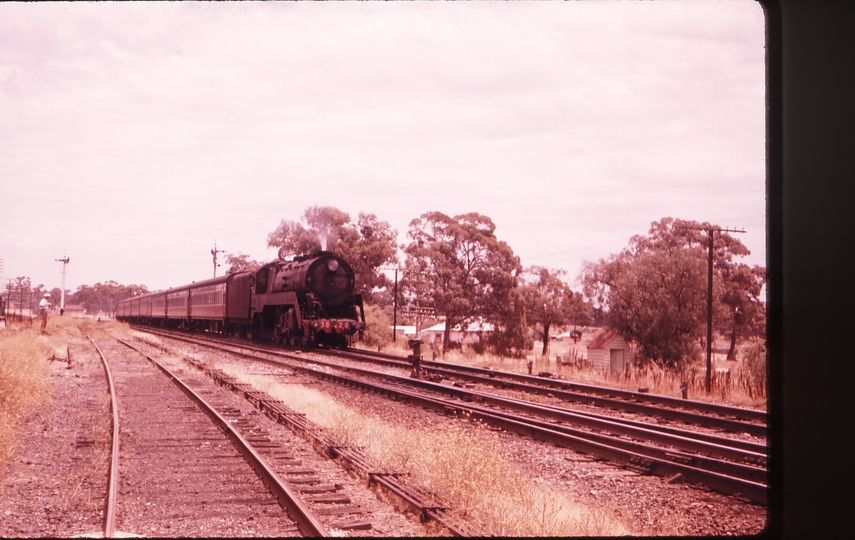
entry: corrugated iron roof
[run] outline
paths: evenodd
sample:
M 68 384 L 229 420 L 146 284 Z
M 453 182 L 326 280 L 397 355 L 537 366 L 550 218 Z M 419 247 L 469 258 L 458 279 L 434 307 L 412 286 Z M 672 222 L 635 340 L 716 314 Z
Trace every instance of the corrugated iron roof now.
M 594 349 L 602 349 L 613 339 L 618 336 L 617 332 L 611 331 L 607 331 L 593 338 L 591 342 L 587 346 L 587 350 Z

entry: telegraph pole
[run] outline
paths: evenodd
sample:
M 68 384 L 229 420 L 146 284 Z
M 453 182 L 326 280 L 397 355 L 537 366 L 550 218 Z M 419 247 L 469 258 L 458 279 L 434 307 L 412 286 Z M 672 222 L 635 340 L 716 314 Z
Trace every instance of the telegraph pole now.
M 66 265 L 69 263 L 70 259 L 65 253 L 63 259 L 56 259 L 56 262 L 63 262 L 62 275 L 61 302 L 60 309 L 60 313 L 63 314 L 64 312 L 64 306 L 66 283 Z
M 707 231 L 708 237 L 708 278 L 707 301 L 707 326 L 706 349 L 706 365 L 705 388 L 707 394 L 711 393 L 711 365 L 712 343 L 712 304 L 713 296 L 712 292 L 713 286 L 713 237 L 715 232 L 742 233 L 747 232 L 743 229 L 739 230 L 726 228 L 708 227 L 699 227 L 681 226 L 678 228 Z
M 215 279 L 218 265 L 217 260 L 217 254 L 219 253 L 223 253 L 226 251 L 224 250 L 217 250 L 216 242 L 215 240 L 215 245 L 213 249 L 212 248 L 211 253 L 213 257 L 213 276 Z

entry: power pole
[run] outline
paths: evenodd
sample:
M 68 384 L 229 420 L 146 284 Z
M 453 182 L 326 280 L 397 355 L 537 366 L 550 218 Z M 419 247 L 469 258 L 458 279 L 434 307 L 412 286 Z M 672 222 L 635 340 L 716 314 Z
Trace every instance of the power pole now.
M 213 266 L 214 268 L 213 273 L 213 277 L 216 277 L 218 264 L 217 261 L 217 254 L 219 253 L 223 253 L 226 251 L 222 250 L 217 250 L 216 242 L 215 240 L 215 245 L 213 249 L 212 248 L 211 253 L 213 257 Z
M 61 300 L 60 310 L 61 315 L 64 311 L 64 306 L 66 283 L 66 265 L 69 263 L 70 259 L 65 253 L 63 259 L 56 259 L 56 262 L 63 262 L 62 277 Z
M 707 326 L 706 349 L 706 364 L 705 387 L 706 393 L 710 395 L 711 389 L 711 365 L 712 343 L 712 307 L 713 271 L 713 237 L 715 232 L 742 233 L 747 232 L 743 229 L 739 230 L 726 228 L 708 227 L 699 227 L 681 226 L 678 228 L 707 231 L 708 237 L 708 277 L 707 300 Z

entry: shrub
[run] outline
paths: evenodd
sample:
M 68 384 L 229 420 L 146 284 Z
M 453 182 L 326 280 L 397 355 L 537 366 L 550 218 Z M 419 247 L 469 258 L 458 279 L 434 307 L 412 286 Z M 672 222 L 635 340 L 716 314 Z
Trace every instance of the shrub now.
M 372 347 L 376 346 L 380 348 L 386 347 L 391 341 L 391 322 L 388 318 L 387 314 L 380 308 L 374 305 L 364 305 L 366 327 L 364 333 L 362 341 L 364 345 Z
M 743 388 L 751 399 L 766 399 L 766 393 L 767 373 L 766 350 L 766 344 L 765 339 L 759 338 L 751 338 L 743 349 L 743 358 L 740 367 L 737 372 L 737 379 L 739 386 Z

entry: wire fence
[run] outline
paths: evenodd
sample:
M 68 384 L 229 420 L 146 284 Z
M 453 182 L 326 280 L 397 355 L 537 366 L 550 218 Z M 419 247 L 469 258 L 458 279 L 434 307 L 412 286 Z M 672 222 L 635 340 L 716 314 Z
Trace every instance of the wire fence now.
M 38 309 L 38 300 L 35 293 L 31 290 L 25 290 L 21 289 L 17 290 L 12 289 L 0 294 L 0 320 L 3 320 L 8 327 L 11 324 L 20 324 L 26 326 L 32 326 L 32 319 L 36 317 Z

